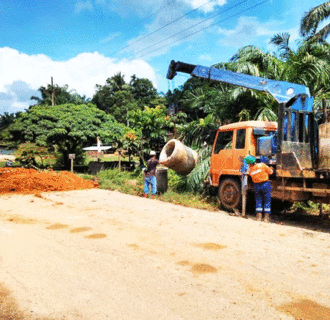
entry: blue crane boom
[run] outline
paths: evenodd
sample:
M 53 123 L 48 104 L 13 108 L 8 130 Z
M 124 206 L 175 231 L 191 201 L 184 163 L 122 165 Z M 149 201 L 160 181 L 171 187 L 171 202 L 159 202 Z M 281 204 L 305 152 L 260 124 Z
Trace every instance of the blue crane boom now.
M 172 60 L 169 67 L 167 75 L 167 79 L 172 80 L 178 72 L 188 73 L 193 76 L 206 79 L 223 82 L 230 84 L 260 91 L 267 92 L 273 96 L 279 103 L 286 103 L 293 98 L 301 97 L 310 98 L 310 93 L 309 88 L 302 85 L 287 82 L 268 79 L 230 71 L 197 65 L 194 65 Z

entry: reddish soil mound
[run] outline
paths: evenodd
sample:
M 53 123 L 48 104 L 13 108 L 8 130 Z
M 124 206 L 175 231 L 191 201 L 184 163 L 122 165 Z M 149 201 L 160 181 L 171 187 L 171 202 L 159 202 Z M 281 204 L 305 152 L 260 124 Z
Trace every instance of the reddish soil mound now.
M 39 172 L 33 169 L 15 168 L 0 168 L 0 194 L 7 193 L 15 193 L 30 194 L 51 191 L 62 191 L 82 189 L 88 189 L 98 187 L 98 184 L 92 181 L 87 181 L 72 173 L 67 171 L 59 172 Z

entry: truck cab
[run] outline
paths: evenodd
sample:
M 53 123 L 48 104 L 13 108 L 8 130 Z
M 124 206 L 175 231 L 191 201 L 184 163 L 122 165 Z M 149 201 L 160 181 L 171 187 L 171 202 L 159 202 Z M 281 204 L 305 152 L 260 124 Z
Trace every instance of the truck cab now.
M 271 150 L 264 150 L 259 142 L 260 137 L 265 137 L 277 132 L 277 123 L 266 121 L 245 121 L 221 126 L 218 130 L 213 145 L 210 164 L 210 180 L 212 186 L 219 187 L 219 195 L 220 201 L 223 207 L 228 210 L 238 208 L 241 197 L 241 176 L 242 174 L 240 170 L 243 163 L 243 159 L 250 154 L 258 158 L 262 155 L 267 155 L 271 157 Z

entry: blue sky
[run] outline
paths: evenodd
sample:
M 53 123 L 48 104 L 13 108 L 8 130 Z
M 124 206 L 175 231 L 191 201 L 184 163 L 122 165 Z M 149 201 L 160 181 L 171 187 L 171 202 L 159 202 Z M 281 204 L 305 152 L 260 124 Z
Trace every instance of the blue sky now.
M 54 83 L 61 85 L 68 84 L 70 89 L 74 89 L 80 94 L 91 98 L 95 92 L 95 84 L 105 84 L 106 79 L 119 72 L 124 74 L 127 82 L 132 74 L 152 80 L 160 93 L 181 85 L 189 75 L 179 75 L 171 83 L 166 78 L 167 67 L 172 59 L 189 63 L 209 66 L 215 63 L 227 61 L 244 45 L 255 45 L 265 50 L 276 50 L 269 45 L 269 39 L 274 35 L 281 32 L 290 32 L 292 41 L 299 39 L 299 24 L 303 13 L 325 1 L 313 0 L 148 0 L 140 1 L 128 0 L 1 0 L 0 5 L 1 30 L 0 37 L 0 113 L 22 111 L 32 104 L 30 97 L 38 94 L 37 89 L 50 83 L 50 79 L 54 76 Z

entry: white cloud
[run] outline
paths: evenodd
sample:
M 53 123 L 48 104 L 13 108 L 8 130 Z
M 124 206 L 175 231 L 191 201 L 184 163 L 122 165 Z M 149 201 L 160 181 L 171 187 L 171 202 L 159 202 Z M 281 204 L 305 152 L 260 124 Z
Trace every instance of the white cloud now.
M 218 6 L 222 6 L 226 4 L 227 0 L 146 0 L 142 1 L 130 0 L 93 0 L 95 3 L 95 5 L 101 5 L 105 9 L 116 12 L 122 16 L 126 16 L 132 14 L 138 15 L 142 17 L 150 16 L 151 14 L 159 11 L 165 14 L 174 8 L 180 9 L 183 14 L 188 12 L 192 9 L 197 9 L 202 12 L 207 13 L 211 12 Z
M 114 32 L 110 34 L 106 37 L 100 40 L 100 41 L 102 44 L 106 44 L 110 42 L 122 34 L 119 32 Z
M 173 47 L 178 45 L 183 42 L 188 42 L 192 43 L 196 38 L 201 36 L 200 31 L 208 26 L 212 23 L 212 19 L 207 20 L 203 18 L 195 18 L 193 19 L 185 17 L 178 20 L 182 15 L 181 9 L 177 7 L 173 7 L 166 12 L 166 14 L 160 13 L 153 22 L 146 26 L 141 36 L 133 39 L 128 42 L 129 47 L 126 51 L 132 52 L 137 57 L 149 58 L 154 56 L 158 56 L 163 54 Z
M 27 109 L 31 105 L 35 103 L 29 99 L 31 98 L 29 97 L 38 95 L 37 90 L 32 90 L 29 85 L 22 81 L 15 81 L 10 85 L 6 85 L 6 92 L 0 92 L 0 114 L 6 112 L 13 113 Z
M 75 7 L 75 12 L 78 13 L 79 13 L 86 10 L 89 11 L 93 10 L 93 5 L 91 1 L 89 0 L 85 1 L 77 1 L 75 4 L 74 9 Z
M 130 0 L 93 0 L 93 6 L 101 6 L 105 10 L 115 12 L 123 16 L 127 16 L 133 14 L 138 16 L 143 17 L 149 16 L 152 12 L 154 12 L 168 4 L 168 0 L 146 0 L 142 1 Z
M 143 11 L 149 9 L 149 16 L 151 12 L 156 12 L 151 22 L 144 26 L 139 36 L 128 41 L 128 47 L 125 51 L 126 53 L 133 54 L 137 57 L 149 58 L 163 54 L 173 47 L 177 46 L 183 42 L 191 42 L 201 36 L 204 29 L 211 25 L 214 21 L 212 17 L 205 15 L 197 14 L 193 15 L 185 15 L 193 9 L 207 13 L 216 9 L 217 6 L 222 6 L 226 4 L 227 0 L 187 0 L 161 1 L 147 0 L 140 2 L 129 0 L 120 0 L 122 4 L 126 3 L 125 10 L 129 10 L 135 8 Z M 158 11 L 157 8 L 164 8 Z M 119 8 L 116 5 L 116 10 Z
M 209 55 L 201 55 L 199 58 L 199 60 L 208 61 L 212 61 L 213 60 L 211 56 Z
M 270 37 L 267 40 L 272 36 L 278 32 L 278 28 L 279 22 L 275 21 L 264 23 L 259 22 L 256 17 L 241 17 L 238 19 L 238 23 L 235 29 L 231 30 L 219 28 L 219 33 L 225 37 L 219 41 L 222 46 L 238 48 L 242 47 L 242 46 L 255 43 L 258 38 L 264 36 Z
M 134 38 L 128 41 L 126 46 L 120 51 L 129 58 L 133 57 L 149 58 L 161 55 L 167 52 L 171 47 L 176 46 L 183 42 L 191 41 L 201 36 L 201 31 L 213 23 L 213 18 L 208 19 L 205 15 L 194 16 L 194 18 L 189 18 L 192 16 L 186 14 L 193 9 L 207 13 L 213 10 L 217 7 L 226 4 L 227 0 L 148 0 L 141 1 L 131 0 L 93 0 L 93 6 L 101 5 L 104 10 L 114 11 L 119 14 L 125 16 L 132 14 L 137 15 L 141 17 L 148 16 L 150 22 L 141 28 L 140 36 Z M 100 43 L 106 43 L 111 41 L 118 36 L 116 32 L 102 39 Z
M 5 47 L 0 48 L 0 74 L 7 75 L 0 78 L 0 113 L 9 108 L 14 111 L 23 110 L 32 103 L 29 98 L 42 86 L 49 84 L 52 76 L 55 83 L 61 86 L 68 84 L 70 89 L 74 89 L 81 95 L 85 95 L 91 98 L 95 92 L 95 85 L 98 84 L 104 85 L 106 79 L 119 72 L 125 75 L 126 81 L 129 81 L 131 75 L 135 74 L 140 78 L 148 78 L 156 86 L 156 76 L 152 67 L 147 63 L 141 60 L 135 60 L 131 61 L 125 60 L 120 61 L 106 57 L 96 52 L 92 53 L 82 53 L 71 59 L 66 61 L 55 61 L 46 56 L 41 54 L 35 55 L 28 55 L 11 48 Z
M 212 1 L 208 0 L 181 0 L 181 2 L 183 2 L 189 5 L 194 9 L 197 9 L 202 11 L 206 13 L 213 11 L 215 6 L 224 6 L 222 5 L 226 4 L 227 0 L 216 0 Z

